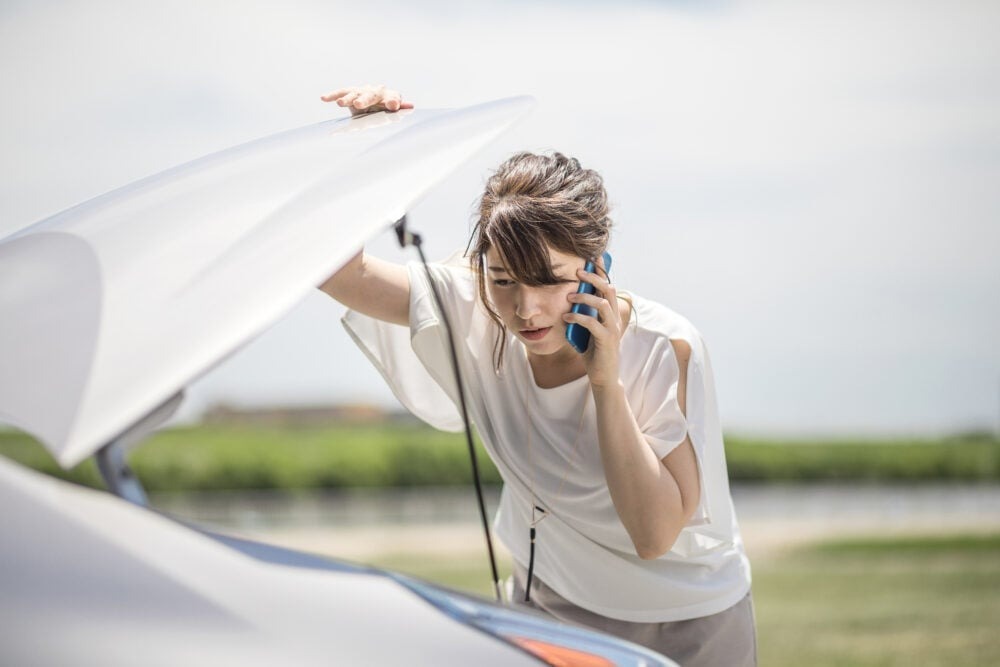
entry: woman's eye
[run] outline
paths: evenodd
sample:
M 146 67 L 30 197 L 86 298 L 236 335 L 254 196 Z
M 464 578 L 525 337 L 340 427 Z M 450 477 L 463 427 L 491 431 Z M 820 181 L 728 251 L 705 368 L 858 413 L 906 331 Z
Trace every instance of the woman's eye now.
M 498 287 L 508 287 L 514 284 L 514 281 L 507 279 L 495 279 L 493 282 L 494 285 Z

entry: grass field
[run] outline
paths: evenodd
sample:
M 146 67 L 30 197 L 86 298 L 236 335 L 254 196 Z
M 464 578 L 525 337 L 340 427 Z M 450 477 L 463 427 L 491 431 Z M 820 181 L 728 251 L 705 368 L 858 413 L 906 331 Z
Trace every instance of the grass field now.
M 821 542 L 754 563 L 754 594 L 758 631 L 760 665 L 769 667 L 834 666 L 869 667 L 911 666 L 936 667 L 993 667 L 1000 664 L 1000 535 Z M 372 562 L 486 596 L 492 595 L 485 557 L 475 559 L 385 554 Z M 503 562 L 500 573 L 505 577 L 511 569 Z

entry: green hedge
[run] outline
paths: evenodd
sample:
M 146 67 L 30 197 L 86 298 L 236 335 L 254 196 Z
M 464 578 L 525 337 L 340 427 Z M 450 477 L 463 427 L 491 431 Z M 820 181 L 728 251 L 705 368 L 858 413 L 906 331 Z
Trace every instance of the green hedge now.
M 933 480 L 1000 481 L 1000 441 L 986 434 L 929 441 L 903 440 L 892 441 L 878 440 L 865 441 L 781 442 L 728 438 L 726 442 L 727 459 L 731 480 L 766 482 L 777 481 L 912 481 Z
M 293 429 L 240 426 L 204 426 L 171 429 L 156 434 L 129 456 L 133 466 L 149 491 L 272 488 L 291 489 L 469 484 L 471 471 L 463 435 L 439 432 L 414 423 L 370 426 L 337 426 Z M 930 441 L 874 441 L 824 442 L 766 441 L 729 437 L 726 446 L 730 479 L 747 482 L 836 481 L 1000 481 L 1000 440 L 983 435 Z M 103 486 L 94 464 L 90 461 L 64 472 L 36 441 L 18 432 L 0 431 L 0 455 L 56 476 L 93 486 Z M 499 475 L 478 442 L 480 469 L 485 483 L 499 483 Z

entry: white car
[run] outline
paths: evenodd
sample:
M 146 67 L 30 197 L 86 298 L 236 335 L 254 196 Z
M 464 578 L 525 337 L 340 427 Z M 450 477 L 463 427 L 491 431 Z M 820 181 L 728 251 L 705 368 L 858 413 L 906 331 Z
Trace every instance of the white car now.
M 416 110 L 324 122 L 223 151 L 135 183 L 60 213 L 0 241 L 0 418 L 39 438 L 64 468 L 95 456 L 111 493 L 82 488 L 0 460 L 0 664 L 285 665 L 674 665 L 661 655 L 617 639 L 390 572 L 352 565 L 218 534 L 171 518 L 148 507 L 139 481 L 128 471 L 127 451 L 171 415 L 183 399 L 184 388 L 283 316 L 368 240 L 394 223 L 431 187 L 527 111 L 532 100 L 515 98 L 457 110 Z

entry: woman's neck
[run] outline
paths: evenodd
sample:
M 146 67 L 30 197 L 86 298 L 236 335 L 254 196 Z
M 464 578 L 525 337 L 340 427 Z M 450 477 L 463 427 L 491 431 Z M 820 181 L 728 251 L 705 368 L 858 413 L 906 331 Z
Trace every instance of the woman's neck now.
M 527 354 L 529 364 L 536 385 L 541 388 L 553 388 L 566 384 L 586 375 L 586 371 L 581 355 L 568 346 L 559 351 L 549 355 Z

